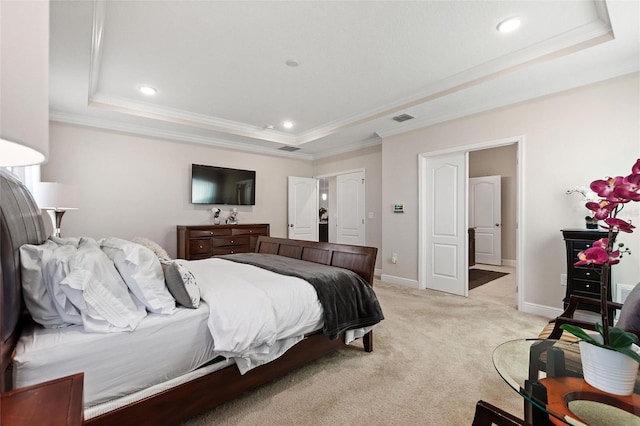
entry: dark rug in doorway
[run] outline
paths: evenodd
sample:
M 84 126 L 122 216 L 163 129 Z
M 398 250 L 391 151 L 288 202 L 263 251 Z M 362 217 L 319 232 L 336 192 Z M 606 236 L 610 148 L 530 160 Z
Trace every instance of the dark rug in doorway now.
M 487 270 L 477 269 L 469 269 L 469 290 L 471 290 L 503 276 L 508 275 L 508 273 Z

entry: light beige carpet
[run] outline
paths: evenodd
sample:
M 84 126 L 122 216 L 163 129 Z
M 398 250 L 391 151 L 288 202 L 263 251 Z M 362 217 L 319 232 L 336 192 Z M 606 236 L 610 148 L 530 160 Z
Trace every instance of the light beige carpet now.
M 374 353 L 365 353 L 358 342 L 351 347 L 341 350 L 190 421 L 186 425 L 427 425 L 471 425 L 477 399 L 483 399 L 522 417 L 522 398 L 499 377 L 493 366 L 491 357 L 493 349 L 503 341 L 537 336 L 548 320 L 520 312 L 509 306 L 485 300 L 453 296 L 437 292 L 409 289 L 376 281 L 375 287 L 386 318 L 376 327 Z

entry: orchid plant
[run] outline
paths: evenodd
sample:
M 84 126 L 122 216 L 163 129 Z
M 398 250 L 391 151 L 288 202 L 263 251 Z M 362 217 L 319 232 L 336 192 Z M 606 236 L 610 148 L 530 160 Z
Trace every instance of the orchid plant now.
M 640 362 L 640 356 L 629 349 L 630 344 L 638 341 L 637 336 L 614 327 L 609 327 L 609 311 L 607 303 L 609 269 L 611 265 L 618 264 L 623 255 L 631 253 L 621 242 L 614 248 L 614 241 L 616 232 L 632 233 L 635 228 L 631 221 L 618 218 L 619 214 L 627 203 L 640 201 L 640 159 L 637 159 L 628 176 L 608 177 L 604 179 L 593 181 L 590 186 L 591 190 L 597 194 L 599 200 L 589 201 L 585 204 L 586 208 L 593 212 L 594 219 L 605 222 L 600 226 L 608 231 L 607 238 L 603 238 L 597 241 L 589 248 L 579 253 L 575 266 L 586 265 L 602 265 L 600 305 L 602 324 L 596 324 L 596 329 L 602 337 L 602 343 L 598 342 L 578 327 L 566 324 L 562 324 L 561 328 L 590 343 L 625 353 Z

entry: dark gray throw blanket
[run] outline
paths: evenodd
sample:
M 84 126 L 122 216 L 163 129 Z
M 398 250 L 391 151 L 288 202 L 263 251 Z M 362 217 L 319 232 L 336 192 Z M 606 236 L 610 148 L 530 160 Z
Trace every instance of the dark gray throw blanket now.
M 310 283 L 315 289 L 324 312 L 324 322 L 323 333 L 333 339 L 337 339 L 338 335 L 344 331 L 351 329 L 371 326 L 381 321 L 384 317 L 378 301 L 372 288 L 364 279 L 354 272 L 341 268 L 276 255 L 256 253 L 239 253 L 241 254 L 223 255 L 217 257 L 236 262 L 248 264 L 284 275 L 298 277 Z

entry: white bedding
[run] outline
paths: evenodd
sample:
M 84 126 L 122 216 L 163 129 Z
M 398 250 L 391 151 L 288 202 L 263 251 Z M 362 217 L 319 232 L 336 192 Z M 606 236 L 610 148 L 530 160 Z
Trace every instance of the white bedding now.
M 108 333 L 86 333 L 80 325 L 48 330 L 38 326 L 22 335 L 18 343 L 14 360 L 14 383 L 20 387 L 80 372 L 85 372 L 84 391 L 85 407 L 91 407 L 175 378 L 191 371 L 220 355 L 234 360 L 243 374 L 250 369 L 275 359 L 300 340 L 304 334 L 322 328 L 322 311 L 313 287 L 299 278 L 284 276 L 252 266 L 218 259 L 187 262 L 188 267 L 196 277 L 204 303 L 197 309 L 179 308 L 174 315 L 148 314 L 134 332 Z
M 55 329 L 46 329 L 38 326 L 22 335 L 18 343 L 14 360 L 14 382 L 17 388 L 84 371 L 84 402 L 87 407 L 125 395 L 168 380 L 193 370 L 216 357 L 207 324 L 209 309 L 205 303 L 197 309 L 179 308 L 174 315 L 148 314 L 134 332 L 106 333 L 85 333 L 80 325 Z
M 304 334 L 322 328 L 323 322 L 323 311 L 314 288 L 308 283 L 300 278 L 285 276 L 253 266 L 215 258 L 188 262 L 186 266 L 194 275 L 199 286 L 202 298 L 211 308 L 208 325 L 214 341 L 216 354 L 234 359 L 242 375 L 250 369 L 275 359 L 300 340 Z M 237 300 L 242 300 L 243 304 L 238 304 Z

